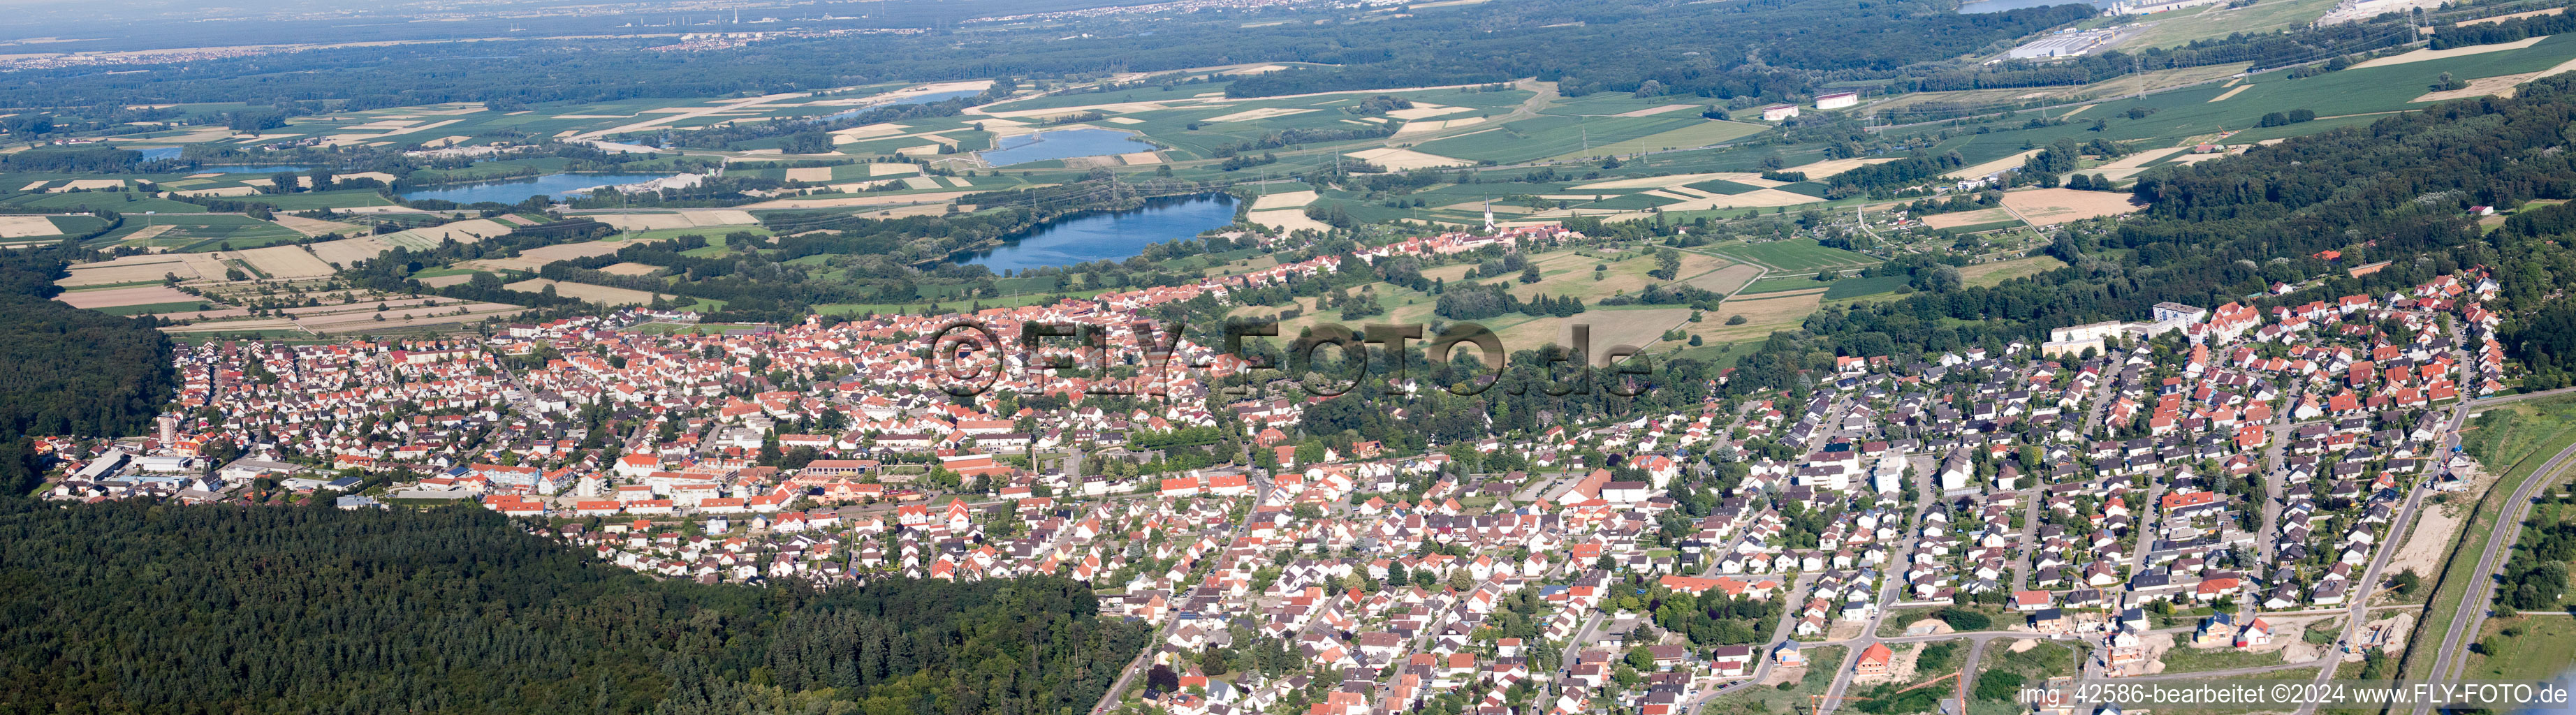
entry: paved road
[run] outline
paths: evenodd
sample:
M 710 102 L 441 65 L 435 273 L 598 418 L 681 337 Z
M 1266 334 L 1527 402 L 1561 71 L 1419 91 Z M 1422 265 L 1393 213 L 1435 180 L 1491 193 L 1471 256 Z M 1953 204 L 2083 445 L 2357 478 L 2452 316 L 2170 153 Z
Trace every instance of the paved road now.
M 1832 712 L 1851 684 L 1858 655 L 1870 645 L 1879 642 L 1902 642 L 1905 638 L 1881 638 L 1875 635 L 1906 584 L 1904 573 L 1914 561 L 1914 553 L 1920 547 L 1923 518 L 1933 506 L 1940 503 L 1940 496 L 1933 488 L 1931 470 L 1916 469 L 1914 474 L 1917 493 L 1917 508 L 1906 525 L 1906 540 L 1896 559 L 1883 569 L 1876 602 L 1878 607 L 1857 637 L 1844 642 L 1847 646 L 1845 657 L 1824 700 L 1812 715 Z
M 1142 650 L 1130 663 L 1097 703 L 1091 713 L 1104 713 L 1117 704 L 1132 682 L 1151 667 L 1152 655 L 1159 652 L 1161 646 L 1183 620 L 1175 613 L 1171 614 Z M 1238 521 L 1222 543 L 1229 544 L 1242 536 L 1250 521 L 1248 512 L 1246 518 Z M 1255 490 L 1253 503 L 1258 505 L 1266 495 L 1269 487 L 1263 486 Z
M 2489 614 L 2499 571 L 2523 527 L 2523 521 L 2533 502 L 2532 493 L 2554 482 L 2576 457 L 2576 445 L 2571 445 L 2548 460 L 2512 494 L 2499 515 L 2499 528 L 2490 538 L 2468 583 L 2468 589 L 2435 655 L 2431 678 L 2448 679 L 2454 670 L 2465 667 L 2465 640 L 2475 638 Z M 2428 712 L 2431 705 L 2417 705 L 2416 713 Z
M 2432 491 L 2426 483 L 2411 484 L 2404 505 L 2385 537 L 2379 540 L 2368 568 L 2346 596 L 2350 605 L 2342 632 L 2329 653 L 2330 658 L 2353 647 L 2363 626 L 2367 622 L 2372 591 L 2380 583 L 2383 567 L 2404 542 L 2405 531 L 2412 525 L 2426 494 Z M 2446 444 L 2455 444 L 2457 434 L 2475 401 L 2463 400 L 2452 408 L 2452 416 L 2444 432 Z M 2471 371 L 2474 363 L 2466 354 L 2455 349 L 2454 354 L 2462 372 L 2462 385 L 2475 377 Z M 2330 660 L 2314 679 L 2320 685 L 2336 676 L 2338 661 Z M 2313 715 L 2318 703 L 2306 703 L 2298 709 L 2296 715 Z M 2454 346 L 2462 344 L 2454 327 Z

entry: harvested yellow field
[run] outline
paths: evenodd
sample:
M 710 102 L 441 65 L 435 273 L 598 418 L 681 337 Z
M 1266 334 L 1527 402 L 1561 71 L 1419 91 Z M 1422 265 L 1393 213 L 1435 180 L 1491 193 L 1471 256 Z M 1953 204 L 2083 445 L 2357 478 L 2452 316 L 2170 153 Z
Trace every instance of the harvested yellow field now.
M 268 278 L 296 278 L 326 276 L 335 272 L 334 268 L 302 247 L 294 246 L 274 246 L 235 252 L 229 256 L 241 260 Z
M 695 226 L 687 217 L 677 213 L 641 213 L 637 214 L 597 214 L 590 217 L 625 231 L 640 231 L 666 229 L 689 228 Z
M 829 167 L 786 168 L 784 175 L 784 180 L 818 183 L 830 182 L 833 178 L 833 169 Z
M 2459 22 L 2457 26 L 2463 27 L 2486 24 L 2500 23 L 2505 21 L 2530 17 L 2565 13 L 2566 7 L 2556 8 L 2488 17 Z
M 1688 109 L 1697 111 L 1702 106 L 1695 104 L 1669 104 L 1652 108 L 1636 110 L 1615 115 L 1619 117 L 1640 117 L 1651 116 Z
M 1298 108 L 1265 107 L 1239 111 L 1207 118 L 1202 122 L 1215 123 L 1253 121 L 1318 111 L 1313 108 Z
M 510 290 L 526 292 L 540 292 L 551 285 L 557 294 L 604 306 L 637 305 L 650 304 L 656 298 L 655 294 L 629 289 L 579 283 L 563 282 L 540 278 L 511 283 L 504 286 Z
M 1592 310 L 1578 316 L 1563 318 L 1548 317 L 1528 320 L 1498 330 L 1497 335 L 1506 353 L 1536 349 L 1551 344 L 1572 348 L 1587 347 L 1595 367 L 1608 365 L 1611 349 L 1621 346 L 1643 349 L 1655 343 L 1663 332 L 1687 322 L 1691 308 L 1649 308 L 1644 309 Z M 1588 327 L 1588 346 L 1578 346 L 1573 329 L 1579 325 Z
M 203 298 L 160 285 L 83 291 L 69 291 L 58 295 L 57 299 L 76 308 L 84 309 L 147 304 L 199 301 Z
M 2065 267 L 2065 263 L 2057 258 L 2048 256 L 2035 256 L 2023 258 L 1974 264 L 1961 268 L 1960 273 L 1964 284 L 1971 286 L 1994 286 L 2013 278 L 2030 276 L 2049 270 Z
M 1125 125 L 1140 124 L 1145 122 L 1143 120 L 1127 117 L 1111 117 L 1101 120 L 1109 123 Z
M 1289 234 L 1299 230 L 1312 230 L 1320 233 L 1331 231 L 1331 226 L 1306 216 L 1302 209 L 1279 209 L 1281 210 L 1255 211 L 1247 213 L 1247 220 L 1253 223 L 1278 229 L 1282 234 Z
M 62 232 L 50 220 L 43 216 L 0 216 L 0 238 L 17 238 L 54 235 Z
M 2102 165 L 2099 169 L 2122 169 L 2139 168 L 2171 154 L 2187 150 L 2192 147 L 2178 146 L 2140 151 Z
M 1759 181 L 1758 174 L 1725 172 L 1711 173 L 1698 173 L 1610 180 L 1569 187 L 1569 190 L 1669 188 L 1712 180 L 1723 180 L 1751 184 L 1751 180 Z M 1776 181 L 1766 185 L 1777 185 Z
M 2576 70 L 2576 60 L 2570 60 L 2547 69 L 2535 72 L 2504 75 L 2469 80 L 2469 86 L 2459 90 L 2429 92 L 2408 101 L 2415 103 L 2443 101 L 2490 95 L 2507 98 L 2514 97 L 2519 85 L 2541 78 Z
M 1858 158 L 1826 160 L 1788 168 L 1783 171 L 1802 173 L 1810 179 L 1820 179 L 1866 165 L 1894 161 L 1900 157 L 1873 157 L 1871 158 Z
M 1472 111 L 1471 107 L 1440 105 L 1416 102 L 1411 109 L 1392 110 L 1385 113 L 1390 118 L 1406 120 L 1416 120 L 1456 113 Z
M 2238 85 L 2219 95 L 2207 101 L 2209 103 L 2214 103 L 2224 101 L 2251 88 L 2250 84 Z
M 1429 154 L 1405 149 L 1379 148 L 1344 154 L 1349 157 L 1367 161 L 1393 171 L 1400 171 L 1425 168 L 1438 168 L 1470 165 L 1474 163 L 1466 160 Z
M 1164 160 L 1158 152 L 1148 151 L 1146 152 L 1136 152 L 1117 155 L 1117 159 L 1126 165 L 1142 165 L 1163 163 Z
M 2369 60 L 2352 66 L 2356 69 L 2404 64 L 2472 55 L 2523 49 L 2538 43 L 2550 36 L 2544 35 L 2507 43 L 2460 47 L 2444 50 L 2421 49 L 2397 55 Z
M 2143 209 L 2142 205 L 2132 203 L 2128 193 L 2049 188 L 2005 193 L 2003 200 L 2004 207 L 2034 226 L 2053 225 L 2081 219 L 2130 213 Z
M 1316 192 L 1309 190 L 1287 193 L 1263 195 L 1256 199 L 1251 209 L 1256 211 L 1263 210 L 1304 207 L 1319 198 Z
M 632 262 L 622 262 L 601 268 L 601 272 L 622 276 L 639 276 L 652 275 L 661 271 L 662 267 Z
M 1469 117 L 1449 120 L 1427 120 L 1409 121 L 1397 130 L 1393 136 L 1402 137 L 1422 134 L 1475 125 L 1487 120 L 1483 117 Z
M 919 203 L 944 203 L 967 195 L 974 192 L 958 191 L 869 196 L 782 199 L 767 201 L 742 207 L 748 209 L 815 208 L 849 206 L 897 205 Z
M 476 240 L 505 234 L 511 231 L 510 226 L 488 219 L 470 219 L 418 230 L 424 233 L 439 234 L 441 238 L 452 236 L 463 242 L 472 242 Z
M 393 243 L 376 236 L 361 237 L 316 243 L 311 246 L 314 256 L 327 263 L 349 266 L 361 261 L 369 260 L 393 248 Z
M 1687 285 L 1723 294 L 1731 295 L 1758 278 L 1765 272 L 1761 267 L 1746 264 L 1734 264 L 1721 269 L 1690 278 L 1685 281 Z
M 249 186 L 235 186 L 209 189 L 184 190 L 169 192 L 180 197 L 227 197 L 256 195 L 260 193 L 260 188 Z
M 919 164 L 876 162 L 867 164 L 870 176 L 887 176 L 919 174 L 920 170 Z
M 126 183 L 120 179 L 82 179 L 68 181 L 64 185 L 48 188 L 49 193 L 59 193 L 78 189 L 95 190 L 123 187 Z
M 457 274 L 417 279 L 421 284 L 434 288 L 465 284 L 471 280 L 474 274 Z
M 281 318 L 269 319 L 203 322 L 187 325 L 163 326 L 159 329 L 166 333 L 242 332 L 274 330 L 290 330 L 299 328 L 293 321 Z
M 57 285 L 71 287 L 161 280 L 166 275 L 176 275 L 184 281 L 202 277 L 196 269 L 177 255 L 169 254 L 144 254 L 122 257 L 108 261 L 73 266 L 69 271 L 70 275 L 57 281 Z
M 1944 229 L 2011 220 L 2015 219 L 2009 212 L 2001 208 L 1984 209 L 1938 214 L 1926 216 L 1921 219 L 1925 226 L 1936 229 Z
M 1965 179 L 1985 176 L 2003 170 L 2021 166 L 2028 157 L 2035 155 L 2044 150 L 2036 149 L 2017 153 L 2006 157 L 1961 168 L 1943 175 L 1948 178 Z M 1811 174 L 1809 178 L 1822 178 Z
M 376 321 L 374 313 L 329 316 L 325 318 L 297 319 L 293 325 L 318 334 L 340 334 L 372 332 L 469 323 L 496 316 L 505 317 L 527 311 L 524 307 L 486 303 L 476 303 L 460 307 L 442 306 L 411 311 L 391 310 L 384 314 L 385 321 Z
M 1792 293 L 1767 293 L 1724 301 L 1715 312 L 1707 315 L 1704 322 L 1690 325 L 1687 329 L 1703 336 L 1707 342 L 1732 342 L 1763 337 L 1776 330 L 1795 327 L 1820 307 L 1824 288 Z M 1731 326 L 1723 324 L 1737 314 L 1747 318 L 1744 324 Z
M 335 233 L 364 233 L 366 229 L 360 226 L 330 221 L 298 217 L 282 214 L 276 214 L 273 221 L 279 225 L 307 236 L 318 236 Z

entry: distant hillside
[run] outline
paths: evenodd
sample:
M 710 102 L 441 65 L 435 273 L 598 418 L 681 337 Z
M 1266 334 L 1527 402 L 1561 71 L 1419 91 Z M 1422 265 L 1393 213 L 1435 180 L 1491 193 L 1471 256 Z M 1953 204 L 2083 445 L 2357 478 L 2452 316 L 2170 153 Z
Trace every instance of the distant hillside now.
M 0 498 L 0 633 L 0 713 L 50 712 L 260 713 L 1055 713 L 1088 709 L 1148 638 L 1146 626 L 1096 618 L 1096 601 L 1081 583 L 1056 577 L 969 583 L 881 580 L 861 589 L 757 588 L 662 581 L 582 560 L 562 546 L 523 533 L 497 514 L 476 508 L 344 512 L 327 508 L 159 507 L 135 503 L 64 507 Z

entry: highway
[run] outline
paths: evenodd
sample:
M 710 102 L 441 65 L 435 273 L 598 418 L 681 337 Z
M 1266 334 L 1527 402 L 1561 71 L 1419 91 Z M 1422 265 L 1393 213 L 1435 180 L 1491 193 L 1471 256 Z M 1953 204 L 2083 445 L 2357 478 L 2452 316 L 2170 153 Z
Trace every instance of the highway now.
M 2532 493 L 2554 482 L 2576 457 L 2576 445 L 2571 445 L 2546 461 L 2504 503 L 2497 530 L 2488 541 L 2470 578 L 2456 617 L 2448 619 L 2450 624 L 2435 656 L 2430 678 L 2446 679 L 2465 665 L 2464 653 L 2467 640 L 2475 638 L 2489 614 L 2499 571 L 2519 536 L 2526 515 L 2533 502 Z M 2419 704 L 2415 710 L 2418 714 L 2429 712 L 2430 704 Z

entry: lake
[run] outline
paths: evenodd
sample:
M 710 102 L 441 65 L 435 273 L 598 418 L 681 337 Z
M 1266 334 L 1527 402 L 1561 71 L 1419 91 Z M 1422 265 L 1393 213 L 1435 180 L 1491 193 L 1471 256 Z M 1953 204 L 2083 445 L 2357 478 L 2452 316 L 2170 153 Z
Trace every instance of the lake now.
M 999 271 L 1070 265 L 1101 260 L 1121 260 L 1138 255 L 1150 244 L 1193 238 L 1204 231 L 1229 225 L 1235 218 L 1235 198 L 1224 193 L 1150 200 L 1141 208 L 1122 211 L 1089 213 L 1056 220 L 1004 240 L 1004 245 L 990 250 L 962 252 L 951 257 L 952 262 L 963 265 L 981 264 Z
M 533 177 L 461 184 L 447 184 L 404 191 L 399 195 L 406 200 L 427 199 L 441 199 L 466 204 L 488 201 L 511 204 L 526 200 L 529 196 L 542 194 L 559 200 L 592 187 L 613 184 L 631 184 L 665 177 L 673 174 L 615 174 L 563 173 Z
M 1957 12 L 1964 14 L 1990 13 L 2019 9 L 2065 4 L 2091 4 L 2097 7 L 2107 7 L 2111 4 L 2109 0 L 2103 0 L 2089 3 L 2064 0 L 1972 0 L 1961 5 Z
M 182 151 L 182 147 L 152 147 L 135 149 L 142 154 L 142 160 L 149 161 L 180 158 Z
M 1158 147 L 1136 139 L 1136 133 L 1096 128 L 1075 129 L 1040 132 L 1001 139 L 996 149 L 978 152 L 978 156 L 994 167 L 1046 160 L 1154 151 Z

